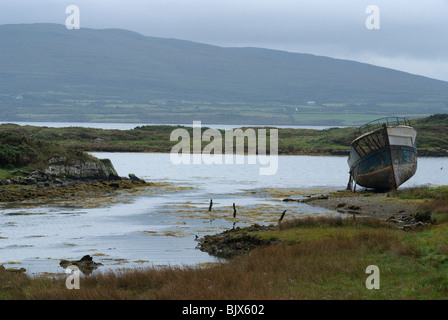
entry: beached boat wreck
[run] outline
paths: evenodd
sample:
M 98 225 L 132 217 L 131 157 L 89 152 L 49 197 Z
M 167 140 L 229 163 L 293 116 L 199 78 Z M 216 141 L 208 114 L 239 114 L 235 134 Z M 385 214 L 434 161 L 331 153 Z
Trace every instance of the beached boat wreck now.
M 357 132 L 357 138 L 352 141 L 348 160 L 348 164 L 350 169 L 350 178 L 347 189 L 351 189 L 356 190 L 356 185 L 371 188 L 385 190 L 394 190 L 408 180 L 415 174 L 417 167 L 417 151 L 416 140 L 417 132 L 411 125 L 408 119 L 395 117 L 391 117 L 379 119 L 368 123 L 360 127 Z M 353 181 L 355 186 L 352 188 Z

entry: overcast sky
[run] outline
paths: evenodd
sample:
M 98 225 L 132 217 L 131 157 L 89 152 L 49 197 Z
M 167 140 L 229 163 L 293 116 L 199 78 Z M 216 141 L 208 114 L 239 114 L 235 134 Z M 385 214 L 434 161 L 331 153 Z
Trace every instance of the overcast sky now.
M 80 28 L 121 28 L 135 31 L 148 36 L 182 39 L 228 47 L 233 46 L 251 46 L 314 54 L 359 61 L 387 67 L 442 80 L 448 81 L 448 0 L 430 0 L 420 1 L 398 0 L 67 0 L 0 0 L 0 24 L 48 22 L 63 24 L 68 16 L 65 10 L 68 5 L 77 5 L 80 10 Z M 366 13 L 366 8 L 370 5 L 375 5 L 379 10 L 379 29 L 367 29 L 366 20 L 370 20 L 371 13 Z

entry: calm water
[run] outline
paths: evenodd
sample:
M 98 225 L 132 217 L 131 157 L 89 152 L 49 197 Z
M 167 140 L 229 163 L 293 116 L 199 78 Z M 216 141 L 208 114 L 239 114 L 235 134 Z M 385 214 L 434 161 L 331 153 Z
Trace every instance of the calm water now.
M 196 237 L 230 228 L 255 223 L 275 223 L 283 210 L 287 209 L 287 218 L 313 214 L 337 214 L 330 211 L 300 203 L 282 202 L 282 198 L 291 197 L 299 198 L 306 194 L 319 194 L 328 190 L 344 189 L 348 181 L 348 169 L 345 157 L 279 156 L 278 172 L 272 176 L 259 176 L 260 165 L 249 164 L 246 157 L 243 165 L 172 165 L 168 154 L 116 153 L 92 153 L 97 157 L 111 159 L 119 175 L 124 176 L 133 173 L 147 181 L 165 183 L 164 187 L 151 188 L 148 192 L 123 197 L 119 203 L 112 203 L 96 208 L 88 208 L 78 204 L 26 205 L 2 208 L 0 212 L 0 263 L 8 267 L 25 267 L 29 274 L 64 271 L 59 265 L 60 259 L 79 259 L 86 254 L 94 255 L 94 260 L 103 263 L 102 270 L 117 268 L 153 265 L 182 265 L 212 262 L 216 259 L 196 249 Z M 429 184 L 445 184 L 448 180 L 448 169 L 447 158 L 420 158 L 418 164 L 417 174 L 402 187 Z M 237 207 L 237 218 L 233 220 L 233 202 Z M 212 212 L 208 211 L 210 198 L 214 203 Z

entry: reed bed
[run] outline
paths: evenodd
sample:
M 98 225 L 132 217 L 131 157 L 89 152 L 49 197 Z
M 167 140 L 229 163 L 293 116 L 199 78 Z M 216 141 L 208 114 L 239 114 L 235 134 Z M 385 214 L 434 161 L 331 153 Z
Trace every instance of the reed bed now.
M 364 223 L 343 221 L 333 218 L 312 221 L 292 222 L 289 228 L 303 231 L 307 228 L 315 229 L 317 237 L 287 242 L 256 249 L 247 254 L 239 255 L 227 261 L 207 266 L 183 266 L 157 267 L 117 271 L 95 272 L 89 276 L 81 276 L 79 289 L 68 290 L 65 285 L 66 275 L 49 277 L 45 276 L 32 279 L 23 274 L 12 273 L 6 276 L 4 271 L 0 277 L 0 284 L 3 299 L 39 299 L 124 300 L 148 299 L 153 300 L 211 300 L 346 299 L 436 299 L 448 296 L 447 264 L 442 259 L 448 245 L 447 241 L 434 240 L 440 262 L 437 266 L 422 263 L 428 243 L 419 243 L 420 236 L 417 232 L 407 233 L 371 222 Z M 365 268 L 370 265 L 377 265 L 381 271 L 381 290 L 367 290 L 365 283 L 367 276 Z M 439 237 L 446 228 L 446 224 L 441 224 L 435 234 Z M 321 231 L 330 228 L 330 232 L 324 237 L 319 236 Z M 433 234 L 428 230 L 425 238 Z

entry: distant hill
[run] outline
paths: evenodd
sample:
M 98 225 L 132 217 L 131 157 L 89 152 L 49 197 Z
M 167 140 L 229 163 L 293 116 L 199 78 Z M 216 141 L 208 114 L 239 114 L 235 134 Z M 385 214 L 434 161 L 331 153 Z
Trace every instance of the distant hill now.
M 256 48 L 226 48 L 180 40 L 148 37 L 129 31 L 117 29 L 100 30 L 84 28 L 69 31 L 63 25 L 51 24 L 0 25 L 0 121 L 108 121 L 186 123 L 196 120 L 213 123 L 332 124 L 346 124 L 387 115 L 417 116 L 448 112 L 448 83 L 399 71 L 356 62 L 319 56 Z

